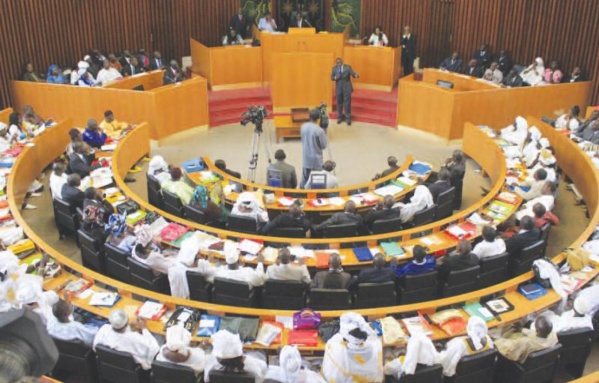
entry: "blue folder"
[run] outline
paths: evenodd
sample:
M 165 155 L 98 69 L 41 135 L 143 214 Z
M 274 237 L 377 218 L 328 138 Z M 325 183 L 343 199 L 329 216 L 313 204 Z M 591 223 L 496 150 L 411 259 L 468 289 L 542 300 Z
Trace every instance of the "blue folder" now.
M 199 158 L 195 159 L 194 159 L 183 162 L 182 165 L 186 172 L 188 173 L 192 173 L 202 171 L 205 169 L 205 165 L 203 159 Z
M 372 253 L 368 247 L 357 247 L 359 248 L 354 248 L 353 251 L 358 261 L 363 262 L 372 261 L 373 259 Z
M 209 337 L 215 333 L 219 330 L 221 317 L 212 315 L 202 314 L 200 320 L 196 336 L 201 337 Z
M 418 163 L 414 163 L 410 165 L 409 170 L 413 171 L 419 175 L 422 176 L 426 174 L 431 171 L 431 167 L 425 164 Z

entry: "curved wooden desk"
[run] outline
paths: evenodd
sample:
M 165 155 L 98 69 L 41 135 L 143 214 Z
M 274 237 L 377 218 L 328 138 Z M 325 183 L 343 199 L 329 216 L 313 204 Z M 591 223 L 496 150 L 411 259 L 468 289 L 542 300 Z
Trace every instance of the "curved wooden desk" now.
M 63 266 L 63 272 L 58 278 L 45 281 L 44 289 L 56 289 L 67 280 L 81 276 L 96 283 L 101 283 L 118 290 L 122 297 L 115 307 L 124 308 L 131 306 L 137 307 L 142 303 L 139 299 L 150 299 L 164 303 L 171 309 L 178 305 L 197 308 L 213 314 L 258 316 L 264 319 L 272 319 L 275 315 L 291 316 L 293 311 L 232 307 L 192 301 L 155 293 L 117 281 L 87 269 L 64 256 L 47 243 L 31 229 L 21 215 L 20 208 L 29 185 L 54 159 L 61 155 L 68 141 L 67 131 L 73 126 L 69 121 L 62 121 L 52 128 L 52 134 L 45 132 L 38 137 L 33 147 L 26 147 L 16 161 L 9 177 L 7 190 L 9 205 L 14 218 L 31 240 Z M 424 313 L 434 313 L 437 308 L 477 301 L 484 296 L 504 292 L 506 296 L 515 307 L 514 311 L 501 315 L 502 322 L 495 320 L 488 323 L 490 327 L 500 326 L 520 319 L 528 314 L 543 310 L 559 301 L 560 297 L 552 290 L 546 295 L 532 302 L 527 300 L 516 291 L 518 285 L 531 279 L 534 275 L 530 272 L 492 287 L 453 297 L 415 304 L 375 309 L 353 310 L 371 319 L 419 310 Z M 593 200 L 585 193 L 593 191 L 596 195 L 599 190 L 599 176 L 589 158 L 573 143 L 566 136 L 558 135 L 551 144 L 559 150 L 568 149 L 573 153 L 556 154 L 559 160 L 568 161 L 559 164 L 574 181 L 582 179 L 589 183 L 589 187 L 580 191 L 588 202 Z M 589 204 L 591 219 L 588 227 L 572 245 L 577 247 L 586 240 L 599 222 L 599 212 L 596 205 Z M 85 299 L 75 297 L 72 303 L 97 315 L 107 317 L 112 309 L 90 306 Z M 148 326 L 151 331 L 164 334 L 163 323 L 159 321 L 149 321 Z M 339 317 L 345 311 L 323 311 L 322 315 L 325 320 Z M 437 340 L 449 338 L 444 332 L 435 327 L 433 338 Z M 323 351 L 322 341 L 317 347 L 299 347 L 307 351 Z M 129 135 L 148 135 L 148 129 L 137 129 Z M 537 124 L 543 134 L 549 136 L 551 128 Z M 115 163 L 115 174 L 126 173 L 128 168 L 121 168 Z M 556 263 L 564 260 L 564 255 L 560 254 L 552 259 Z M 131 150 L 140 150 L 137 154 L 145 154 L 144 148 L 131 147 Z M 596 270 L 588 275 L 589 279 L 597 274 Z M 279 346 L 270 346 L 271 350 L 276 351 Z M 96 285 L 92 289 L 103 290 Z M 282 342 L 287 342 L 285 334 Z M 255 344 L 247 347 L 260 347 Z
M 469 132 L 464 141 L 464 152 L 475 160 L 490 177 L 494 185 L 488 194 L 472 206 L 445 219 L 412 229 L 385 234 L 357 237 L 328 239 L 296 238 L 283 238 L 244 234 L 243 237 L 276 244 L 287 245 L 299 245 L 312 248 L 339 249 L 339 253 L 344 257 L 344 267 L 348 268 L 368 266 L 372 262 L 359 262 L 351 249 L 358 243 L 364 244 L 370 247 L 375 247 L 382 242 L 399 242 L 402 247 L 409 247 L 419 244 L 424 245 L 434 252 L 451 249 L 456 246 L 458 241 L 443 231 L 446 226 L 465 221 L 473 212 L 482 212 L 494 199 L 497 194 L 502 190 L 507 171 L 503 152 L 495 142 L 474 125 L 469 124 L 464 128 Z M 125 176 L 138 160 L 146 155 L 150 151 L 147 127 L 142 125 L 126 136 L 119 144 L 113 155 L 112 165 L 116 184 L 122 190 L 124 195 L 138 203 L 143 210 L 154 211 L 163 216 L 170 221 L 226 239 L 236 240 L 240 237 L 239 233 L 198 224 L 170 214 L 149 204 L 146 200 L 135 194 L 124 181 Z M 307 262 L 308 267 L 315 267 L 315 260 L 310 258 Z M 421 233 L 429 234 L 424 237 L 420 237 Z M 411 257 L 408 250 L 407 260 Z

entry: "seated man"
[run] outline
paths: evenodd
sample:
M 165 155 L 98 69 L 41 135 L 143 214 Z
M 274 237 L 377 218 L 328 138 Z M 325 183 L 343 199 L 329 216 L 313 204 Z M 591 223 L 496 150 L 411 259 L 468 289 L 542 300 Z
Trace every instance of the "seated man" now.
M 272 171 L 280 173 L 281 179 L 281 183 L 280 187 L 285 188 L 289 188 L 293 189 L 297 187 L 297 178 L 295 168 L 285 162 L 286 156 L 285 152 L 281 148 L 275 152 L 274 156 L 277 161 L 269 165 L 267 171 L 267 181 L 268 179 L 268 173 Z
M 242 36 L 238 34 L 236 30 L 234 29 L 229 29 L 229 32 L 223 37 L 222 44 L 224 46 L 239 45 L 243 45 L 244 42 Z
M 384 254 L 378 253 L 374 256 L 373 263 L 373 267 L 361 270 L 358 276 L 352 278 L 350 285 L 350 289 L 357 288 L 360 283 L 378 283 L 393 282 L 395 279 L 395 273 L 393 267 L 386 267 L 386 260 Z
M 580 114 L 580 108 L 577 104 L 570 109 L 569 113 L 561 115 L 555 122 L 555 129 L 568 129 L 572 133 L 577 133 L 580 126 L 580 122 L 579 118 Z
M 227 265 L 220 266 L 215 273 L 215 277 L 225 278 L 228 279 L 245 282 L 251 287 L 263 286 L 265 278 L 262 253 L 259 255 L 257 261 L 257 266 L 255 269 L 250 267 L 241 267 L 239 261 L 239 254 L 236 250 L 227 252 L 225 259 Z
M 157 245 L 149 232 L 149 225 L 145 225 L 137 230 L 137 241 L 132 252 L 132 258 L 141 263 L 146 265 L 152 269 L 156 275 L 163 274 L 168 275 L 171 268 L 175 266 L 177 261 L 176 256 L 166 256 L 162 254 L 161 250 Z
M 273 32 L 277 31 L 277 25 L 275 21 L 272 17 L 271 13 L 267 11 L 267 12 L 264 13 L 264 17 L 262 17 L 259 21 L 258 25 L 258 29 L 262 31 Z
M 426 186 L 422 184 L 422 180 L 419 178 L 419 184 L 414 191 L 414 195 L 410 198 L 410 202 L 401 207 L 400 216 L 403 223 L 409 222 L 413 220 L 415 214 L 427 209 L 431 208 L 434 204 L 433 197 L 429 190 Z
M 533 181 L 525 181 L 518 185 L 514 185 L 514 192 L 526 201 L 531 200 L 538 197 L 542 195 L 542 189 L 545 183 L 547 176 L 547 171 L 543 168 L 536 170 L 533 177 Z M 528 191 L 524 191 L 521 187 L 529 187 Z
M 84 192 L 85 198 L 83 204 L 83 215 L 81 223 L 81 228 L 93 237 L 103 243 L 106 239 L 106 234 L 104 228 L 106 222 L 108 222 L 110 215 L 114 213 L 115 209 L 108 201 L 103 198 L 102 192 L 92 187 L 88 187 Z
M 219 169 L 235 178 L 241 178 L 241 174 L 240 173 L 233 170 L 227 168 L 225 161 L 221 159 L 219 159 L 214 162 L 215 167 Z
M 370 230 L 372 230 L 373 223 L 379 220 L 386 220 L 390 219 L 399 218 L 401 210 L 400 208 L 394 208 L 395 201 L 392 195 L 386 195 L 382 203 L 379 201 L 375 207 L 368 212 L 364 218 L 364 225 Z
M 558 339 L 553 329 L 552 323 L 544 316 L 538 316 L 535 321 L 535 325 L 536 331 L 528 329 L 523 329 L 519 333 L 515 325 L 510 326 L 503 331 L 501 338 L 495 341 L 495 345 L 501 355 L 510 360 L 520 363 L 524 363 L 529 355 L 534 352 L 539 351 L 553 347 L 558 343 Z
M 79 189 L 81 182 L 81 177 L 77 174 L 70 174 L 67 178 L 67 182 L 63 186 L 61 192 L 60 198 L 64 201 L 68 203 L 74 208 L 83 208 L 83 204 L 85 197 L 84 193 Z
M 179 63 L 175 60 L 171 60 L 169 66 L 164 70 L 163 81 L 163 85 L 173 84 L 182 82 L 184 79 L 184 75 L 182 71 L 179 67 Z
M 171 363 L 191 368 L 197 376 L 203 373 L 206 360 L 206 356 L 203 349 L 196 347 L 190 347 L 191 333 L 181 325 L 170 326 L 166 331 L 166 343 L 160 349 L 156 357 L 156 361 Z
M 506 245 L 503 239 L 497 236 L 496 230 L 491 226 L 484 226 L 482 232 L 483 240 L 477 244 L 474 248 L 472 252 L 480 259 L 497 255 L 502 254 L 506 251 Z
M 162 156 L 156 155 L 151 158 L 151 159 L 148 165 L 147 175 L 153 177 L 161 183 L 166 180 L 170 178 L 170 165 L 166 162 Z
M 535 226 L 533 218 L 529 216 L 524 216 L 520 222 L 520 229 L 518 233 L 510 238 L 506 242 L 506 249 L 510 257 L 514 257 L 518 256 L 523 249 L 531 245 L 539 240 L 540 236 L 540 232 Z
M 343 271 L 341 258 L 339 254 L 335 253 L 329 257 L 329 271 L 318 271 L 311 283 L 311 288 L 338 289 L 347 289 L 351 281 L 351 275 Z
M 392 263 L 392 267 L 395 271 L 396 278 L 399 278 L 405 275 L 415 275 L 430 272 L 435 270 L 436 266 L 436 261 L 434 257 L 427 255 L 426 248 L 420 245 L 415 245 L 413 249 L 413 259 L 407 263 L 399 267 L 394 263 Z
M 536 228 L 540 229 L 548 223 L 549 223 L 553 226 L 559 225 L 559 218 L 554 214 L 550 211 L 547 210 L 545 206 L 541 203 L 537 203 L 533 206 L 533 210 L 535 225 Z
M 330 226 L 337 225 L 352 223 L 356 223 L 358 233 L 365 233 L 367 232 L 364 226 L 363 221 L 361 215 L 357 213 L 356 205 L 354 201 L 348 200 L 345 204 L 343 212 L 335 213 L 331 217 L 315 227 L 315 231 L 322 234 L 322 230 Z
M 373 181 L 379 179 L 379 178 L 383 178 L 391 174 L 399 169 L 399 166 L 397 165 L 398 161 L 396 157 L 394 156 L 388 156 L 387 161 L 389 168 L 385 170 L 381 173 L 380 174 L 376 174 L 374 178 L 373 177 Z
M 577 136 L 583 140 L 590 142 L 597 145 L 599 144 L 599 120 L 592 120 L 587 124 L 583 124 L 579 130 Z
M 567 331 L 577 329 L 583 329 L 585 328 L 593 330 L 593 320 L 590 314 L 591 308 L 592 310 L 591 304 L 584 296 L 578 296 L 573 302 L 572 308 L 559 315 L 551 311 L 544 312 L 539 315 L 547 318 L 552 324 L 553 330 L 556 334 Z M 531 330 L 535 329 L 535 324 L 533 323 Z
M 323 170 L 312 170 L 304 187 L 306 189 L 316 189 L 321 188 L 329 189 L 338 187 L 338 181 L 335 175 L 332 173 L 336 166 L 333 161 L 326 161 L 323 165 Z M 320 179 L 322 175 L 326 176 L 326 182 L 323 187 L 317 187 L 316 182 L 320 182 Z
M 434 183 L 428 185 L 428 188 L 433 198 L 433 203 L 437 203 L 438 196 L 448 190 L 452 187 L 449 180 L 450 172 L 445 168 L 441 168 L 438 174 L 437 179 Z
M 278 228 L 300 228 L 304 231 L 304 236 L 311 230 L 312 224 L 309 219 L 306 218 L 299 205 L 294 204 L 289 207 L 289 212 L 280 214 L 264 226 L 261 230 L 262 234 L 269 235 Z
M 105 119 L 99 125 L 106 135 L 112 139 L 117 139 L 121 137 L 124 133 L 132 129 L 132 126 L 126 123 L 115 120 L 114 113 L 110 110 L 105 110 L 104 115 Z
M 103 67 L 98 73 L 96 80 L 96 84 L 103 85 L 115 80 L 123 78 L 121 74 L 116 68 L 111 67 L 110 61 L 107 59 L 103 61 Z
M 511 88 L 522 87 L 523 85 L 523 81 L 516 69 L 511 69 L 508 74 L 504 77 L 503 84 L 506 87 Z
M 445 60 L 441 63 L 440 68 L 448 71 L 459 73 L 460 73 L 462 69 L 462 59 L 459 58 L 459 53 L 457 52 L 453 52 L 451 56 L 444 59 Z
M 476 316 L 469 317 L 467 328 L 467 336 L 461 336 L 454 338 L 447 343 L 445 350 L 439 353 L 439 361 L 443 366 L 443 375 L 447 377 L 455 376 L 456 368 L 461 359 L 465 356 L 474 355 L 494 348 L 494 343 L 488 334 L 488 328 L 486 322 L 482 319 Z
M 247 217 L 255 219 L 258 225 L 265 223 L 269 221 L 268 211 L 262 207 L 255 192 L 242 192 L 238 197 L 231 211 L 231 216 L 238 216 Z
M 62 190 L 62 186 L 67 183 L 68 177 L 66 173 L 66 166 L 61 162 L 55 162 L 52 168 L 52 172 L 49 179 L 49 183 L 51 194 L 53 198 L 60 198 Z
M 275 280 L 285 280 L 300 281 L 306 284 L 311 283 L 311 278 L 303 258 L 299 258 L 299 264 L 296 266 L 292 264 L 292 256 L 288 248 L 280 248 L 276 262 L 268 267 L 266 273 L 266 279 Z
M 111 311 L 109 318 L 109 323 L 101 327 L 95 337 L 93 344 L 94 352 L 99 344 L 117 351 L 125 352 L 131 354 L 136 363 L 139 363 L 144 370 L 150 370 L 152 362 L 159 351 L 160 347 L 153 335 L 146 329 L 146 321 L 138 316 L 134 322 L 135 328 L 133 330 L 129 324 L 129 318 L 126 312 L 121 309 Z
M 49 316 L 47 325 L 46 325 L 49 335 L 54 338 L 67 341 L 79 341 L 90 348 L 98 331 L 98 327 L 87 326 L 82 323 L 75 321 L 71 319 L 73 311 L 72 305 L 68 301 L 60 300 L 52 306 L 52 311 L 53 315 Z
M 286 345 L 281 350 L 279 356 L 279 365 L 270 364 L 265 380 L 267 382 L 290 383 L 288 382 L 301 383 L 326 383 L 320 373 L 305 368 L 306 362 L 302 360 L 302 358 L 297 346 Z
M 525 216 L 533 216 L 534 212 L 533 210 L 535 205 L 540 204 L 544 206 L 546 211 L 550 211 L 554 208 L 555 204 L 555 199 L 554 194 L 556 189 L 556 185 L 552 182 L 546 181 L 543 185 L 541 191 L 541 195 L 537 197 L 526 202 L 516 214 L 516 218 L 520 219 Z
M 240 373 L 245 372 L 253 376 L 255 383 L 262 383 L 266 375 L 268 369 L 266 360 L 262 358 L 263 354 L 252 353 L 244 354 L 243 349 L 243 345 L 238 334 L 233 334 L 227 330 L 220 330 L 211 336 L 212 348 L 212 352 L 206 363 L 204 371 L 204 382 L 210 383 L 210 372 L 215 371 L 223 371 L 229 373 Z
M 88 144 L 92 148 L 100 149 L 105 143 L 107 136 L 99 127 L 95 119 L 89 119 L 86 127 L 82 137 L 84 142 Z
M 483 75 L 483 68 L 479 65 L 477 60 L 475 59 L 471 59 L 468 64 L 463 70 L 462 73 L 472 77 L 481 78 Z
M 193 187 L 186 183 L 184 179 L 182 179 L 182 170 L 178 167 L 172 167 L 170 170 L 170 179 L 164 180 L 161 184 L 161 188 L 174 194 L 178 196 L 181 201 L 183 205 L 189 204 L 193 196 L 194 192 Z
M 485 80 L 490 81 L 498 85 L 502 84 L 503 78 L 503 73 L 499 70 L 497 62 L 493 62 L 490 67 L 486 70 L 483 76 L 484 81 Z
M 458 244 L 455 251 L 443 258 L 439 267 L 439 272 L 442 277 L 446 279 L 450 272 L 463 270 L 479 265 L 479 258 L 472 252 L 472 247 L 469 241 L 465 240 L 461 240 Z
M 93 161 L 95 161 L 95 155 L 89 151 L 91 151 L 88 145 L 82 142 L 76 142 L 78 141 L 72 143 L 73 153 L 69 157 L 69 166 L 72 172 L 79 175 L 82 178 L 89 176 L 92 171 L 101 167 L 101 164 L 97 163 L 92 165 Z

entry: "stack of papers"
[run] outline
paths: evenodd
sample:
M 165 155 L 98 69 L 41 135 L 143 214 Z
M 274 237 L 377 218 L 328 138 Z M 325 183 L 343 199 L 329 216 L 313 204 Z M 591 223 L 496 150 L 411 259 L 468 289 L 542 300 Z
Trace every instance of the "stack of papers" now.
M 346 201 L 344 198 L 340 197 L 333 197 L 328 199 L 329 204 L 330 204 L 334 206 L 344 206 L 346 202 Z
M 255 343 L 257 343 L 266 347 L 270 346 L 270 345 L 281 333 L 281 328 L 274 325 L 268 323 L 264 323 L 260 328 L 258 333 L 256 337 Z
M 389 184 L 387 185 L 379 188 L 375 190 L 374 189 L 374 193 L 380 196 L 384 197 L 388 195 L 393 196 L 402 192 L 404 189 L 400 186 L 393 184 Z
M 243 239 L 240 243 L 238 248 L 240 252 L 244 252 L 244 253 L 253 255 L 257 255 L 263 247 L 263 244 L 258 242 L 247 239 Z
M 114 144 L 109 144 L 101 146 L 101 151 L 114 151 L 116 149 L 117 145 L 116 143 L 112 143 Z
M 281 197 L 278 199 L 278 203 L 283 206 L 288 207 L 292 205 L 296 200 L 295 198 L 287 197 L 283 196 L 285 197 Z
M 310 249 L 306 249 L 301 246 L 291 246 L 293 247 L 289 247 L 289 249 L 292 255 L 296 256 L 298 258 L 313 258 L 316 256 L 315 255 L 314 251 Z
M 414 335 L 420 333 L 427 335 L 432 335 L 432 330 L 429 323 L 421 316 L 414 317 L 402 319 L 403 323 L 410 335 Z
M 397 179 L 397 181 L 404 185 L 411 187 L 412 186 L 416 185 L 417 181 L 417 180 L 407 177 L 403 176 Z
M 109 168 L 105 167 L 94 170 L 90 173 L 91 182 L 94 188 L 102 188 L 109 185 L 113 183 L 112 176 L 112 172 Z
M 138 316 L 147 319 L 153 320 L 157 320 L 163 315 L 167 308 L 161 303 L 149 301 L 147 301 L 138 309 Z
M 118 293 L 112 292 L 94 292 L 90 299 L 89 304 L 93 306 L 98 306 L 111 307 L 118 301 L 119 297 Z
M 363 194 L 359 194 L 351 196 L 350 199 L 356 203 L 358 205 L 364 205 L 373 204 L 379 201 L 379 198 L 375 195 L 371 193 L 361 193 Z

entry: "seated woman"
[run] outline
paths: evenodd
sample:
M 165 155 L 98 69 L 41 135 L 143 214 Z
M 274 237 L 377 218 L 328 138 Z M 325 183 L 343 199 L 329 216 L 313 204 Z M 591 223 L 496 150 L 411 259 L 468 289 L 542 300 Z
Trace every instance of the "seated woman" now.
M 231 28 L 228 34 L 224 36 L 222 43 L 223 46 L 234 45 L 243 45 L 243 38 L 239 35 L 237 33 L 235 29 Z
M 209 195 L 207 187 L 203 185 L 196 186 L 196 188 L 189 204 L 191 206 L 198 209 L 204 213 L 208 222 L 226 222 L 226 212 L 224 206 L 216 203 L 212 200 L 212 195 Z M 221 204 L 223 200 L 219 198 Z
M 374 33 L 372 33 L 368 41 L 369 45 L 380 46 L 387 46 L 388 44 L 388 39 L 386 35 L 382 31 L 382 27 L 378 25 L 375 29 Z
M 281 350 L 279 356 L 279 366 L 274 365 L 270 365 L 266 377 L 266 381 L 273 381 L 283 383 L 325 383 L 324 378 L 318 373 L 302 367 L 303 362 L 302 358 L 296 346 L 285 345 Z
M 178 196 L 181 201 L 183 205 L 189 204 L 194 193 L 193 187 L 186 183 L 182 178 L 182 170 L 178 167 L 172 167 L 170 170 L 170 179 L 164 180 L 161 184 L 161 188 L 174 194 Z
M 128 233 L 127 230 L 126 216 L 119 214 L 112 214 L 109 218 L 108 222 L 105 226 L 105 231 L 108 236 L 106 242 L 130 254 L 131 253 L 136 242 L 136 237 Z
M 233 216 L 238 216 L 254 218 L 259 224 L 268 222 L 269 220 L 268 212 L 262 207 L 254 192 L 242 192 L 238 197 L 232 209 L 231 214 Z
M 107 201 L 103 197 L 100 191 L 92 187 L 90 187 L 85 190 L 85 198 L 83 204 L 83 210 L 82 229 L 93 237 L 103 243 L 106 239 L 105 231 L 105 225 L 109 218 L 114 212 L 114 207 Z
M 153 156 L 149 163 L 148 168 L 147 175 L 155 178 L 161 183 L 166 180 L 170 178 L 170 167 L 163 157 L 159 155 L 155 155 L 157 156 Z
M 239 372 L 237 373 L 245 372 L 255 377 L 255 383 L 263 383 L 268 369 L 264 355 L 256 352 L 249 352 L 244 355 L 242 343 L 238 334 L 233 334 L 227 330 L 220 330 L 211 336 L 213 350 L 206 364 L 204 372 L 204 382 L 210 382 L 210 372 L 220 370 L 231 373 Z
M 136 243 L 132 252 L 132 258 L 148 266 L 153 270 L 155 274 L 168 274 L 170 268 L 176 265 L 177 260 L 177 256 L 166 256 L 161 253 L 161 250 L 154 241 L 148 225 L 143 225 L 136 230 Z
M 8 128 L 8 137 L 9 145 L 25 139 L 26 135 L 22 130 L 21 120 L 18 112 L 14 112 L 9 115 Z
M 343 314 L 340 318 L 340 331 L 326 342 L 322 369 L 323 375 L 328 382 L 342 383 L 363 382 L 382 382 L 384 378 L 383 371 L 382 342 L 370 326 L 361 315 L 351 312 Z
M 181 324 L 169 327 L 166 331 L 166 344 L 163 345 L 157 355 L 155 360 L 162 362 L 168 362 L 191 368 L 197 376 L 203 373 L 206 359 L 204 351 L 198 347 L 190 347 L 191 335 Z
M 443 366 L 443 374 L 448 377 L 455 375 L 457 366 L 463 356 L 473 355 L 494 348 L 494 344 L 491 338 L 487 335 L 488 329 L 485 321 L 477 316 L 473 316 L 469 318 L 467 329 L 467 336 L 456 337 L 447 343 L 445 350 L 439 353 L 439 361 Z
M 48 68 L 47 79 L 47 83 L 58 84 L 65 84 L 67 83 L 67 79 L 62 74 L 60 69 L 57 65 L 53 64 Z
M 506 246 L 504 240 L 498 236 L 496 231 L 493 227 L 489 226 L 484 226 L 482 232 L 483 240 L 476 245 L 472 251 L 479 259 L 479 260 L 484 258 L 502 254 L 506 251 Z
M 415 214 L 431 207 L 434 205 L 433 197 L 431 193 L 427 186 L 421 184 L 416 187 L 413 197 L 411 197 L 410 202 L 401 207 L 400 218 L 403 223 L 409 222 L 413 219 Z
M 559 65 L 557 61 L 555 60 L 551 62 L 550 67 L 545 69 L 543 75 L 544 81 L 549 84 L 558 84 L 562 82 L 563 76 L 563 72 L 559 69 Z

